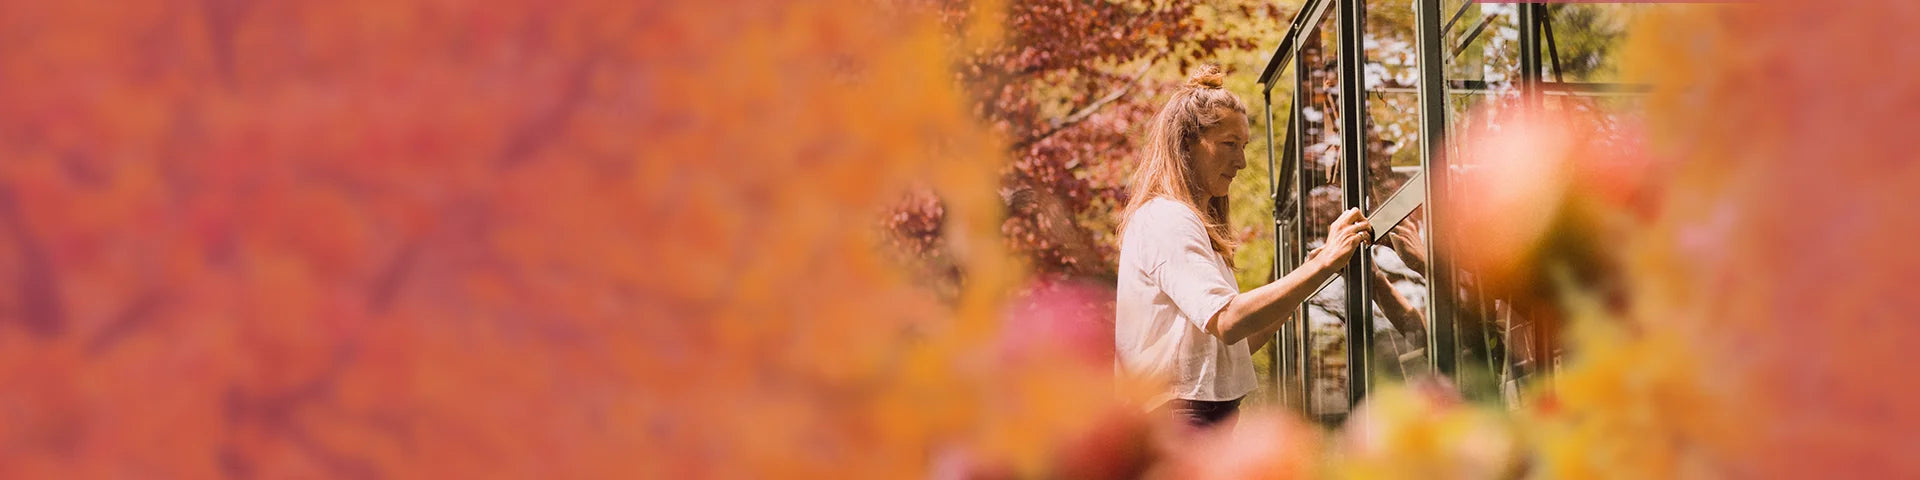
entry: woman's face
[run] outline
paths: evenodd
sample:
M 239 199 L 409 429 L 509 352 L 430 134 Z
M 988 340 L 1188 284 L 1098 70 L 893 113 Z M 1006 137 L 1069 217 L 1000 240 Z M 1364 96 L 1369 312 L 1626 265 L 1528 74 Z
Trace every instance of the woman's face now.
M 1250 136 L 1248 123 L 1245 115 L 1228 112 L 1220 122 L 1202 132 L 1197 141 L 1188 146 L 1188 154 L 1193 161 L 1194 171 L 1209 197 L 1219 197 L 1228 195 L 1229 187 L 1234 176 L 1246 165 L 1244 152 Z

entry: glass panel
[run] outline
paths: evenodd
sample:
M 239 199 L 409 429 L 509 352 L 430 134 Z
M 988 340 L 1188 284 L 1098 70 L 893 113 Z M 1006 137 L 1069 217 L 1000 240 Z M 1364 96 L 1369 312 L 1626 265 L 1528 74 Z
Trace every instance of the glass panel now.
M 1337 12 L 1329 11 L 1315 30 L 1304 38 L 1296 66 L 1303 71 L 1297 76 L 1301 111 L 1300 127 L 1301 165 L 1305 195 L 1303 228 L 1308 249 L 1320 248 L 1328 232 L 1327 227 L 1343 209 L 1341 182 L 1341 145 L 1338 102 L 1339 98 L 1336 24 Z M 1347 412 L 1345 311 L 1342 281 L 1337 278 L 1307 302 L 1307 326 L 1310 330 L 1307 367 L 1303 373 L 1309 377 L 1310 393 L 1309 412 L 1318 415 L 1338 415 Z
M 1460 16 L 1444 34 L 1443 52 L 1448 120 L 1446 148 L 1450 165 L 1446 174 L 1454 185 L 1477 171 L 1472 159 L 1461 154 L 1461 146 L 1476 140 L 1469 134 L 1488 130 L 1500 109 L 1516 105 L 1521 96 L 1518 88 L 1520 51 L 1519 8 L 1517 4 L 1472 3 L 1462 8 L 1464 0 L 1445 0 L 1443 11 L 1451 18 L 1456 11 Z M 1472 271 L 1454 271 L 1453 313 L 1456 337 L 1456 374 L 1464 394 L 1475 399 L 1494 400 L 1500 398 L 1501 387 L 1511 375 L 1506 359 L 1506 329 L 1500 303 L 1485 294 Z M 1448 215 L 1468 215 L 1474 212 L 1457 212 Z
M 1449 118 L 1449 136 L 1457 140 L 1466 128 L 1472 112 L 1481 109 L 1496 108 L 1507 101 L 1518 98 L 1519 55 L 1518 4 L 1492 4 L 1476 2 L 1468 5 L 1450 30 L 1444 33 L 1446 84 L 1448 88 Z M 1448 0 L 1443 10 L 1450 13 L 1459 11 L 1462 0 Z M 1449 141 L 1450 146 L 1461 142 Z
M 1420 171 L 1420 125 L 1417 82 L 1415 14 L 1412 3 L 1402 0 L 1365 0 L 1365 80 L 1367 113 L 1366 154 L 1368 192 L 1365 198 L 1368 212 L 1373 212 Z M 1426 371 L 1425 334 L 1422 319 L 1426 290 L 1426 277 L 1403 261 L 1394 249 L 1382 245 L 1371 248 L 1376 263 L 1369 294 L 1374 306 L 1371 312 L 1374 335 L 1372 374 L 1377 383 L 1395 381 Z
M 1252 125 L 1254 140 L 1247 150 L 1247 168 L 1235 182 L 1233 199 L 1257 198 L 1263 201 L 1232 204 L 1232 225 L 1251 227 L 1255 232 L 1236 255 L 1236 273 L 1242 291 L 1263 285 L 1272 280 L 1274 268 L 1280 268 L 1283 275 L 1293 263 L 1294 235 L 1292 223 L 1274 221 L 1292 219 L 1293 180 L 1292 173 L 1295 169 L 1285 165 L 1289 120 L 1292 110 L 1292 89 L 1288 82 L 1276 81 L 1271 93 L 1271 104 L 1249 104 L 1256 122 Z M 1258 402 L 1278 401 L 1290 406 L 1299 405 L 1302 400 L 1296 383 L 1298 362 L 1290 360 L 1294 353 L 1290 332 L 1283 329 L 1281 338 L 1252 353 L 1260 389 L 1251 397 Z M 1255 188 L 1276 189 L 1269 192 L 1277 194 L 1283 209 L 1276 213 L 1268 195 L 1246 195 L 1242 189 Z M 1293 79 L 1294 72 L 1291 62 L 1276 73 L 1276 79 Z M 1267 157 L 1271 148 L 1272 158 Z
M 1596 86 L 1621 81 L 1617 55 L 1634 21 L 1660 6 L 1650 4 L 1541 4 L 1545 17 L 1538 34 L 1542 86 L 1538 98 L 1541 108 L 1586 119 L 1603 131 L 1618 132 L 1624 121 L 1622 114 L 1638 110 L 1644 90 L 1634 86 Z M 1520 4 L 1467 4 L 1464 0 L 1443 0 L 1443 16 L 1448 19 L 1461 12 L 1444 35 L 1448 116 L 1449 175 L 1454 183 L 1482 172 L 1471 157 L 1461 155 L 1460 146 L 1476 141 L 1475 132 L 1497 131 L 1501 110 L 1520 106 Z M 1453 297 L 1458 338 L 1458 372 L 1468 396 L 1513 400 L 1527 374 L 1552 368 L 1550 362 L 1529 362 L 1542 347 L 1550 347 L 1556 333 L 1531 321 L 1543 315 L 1514 308 L 1504 300 L 1486 295 L 1473 271 L 1455 271 Z M 1470 215 L 1475 212 L 1447 212 L 1451 215 Z M 1629 137 L 1614 135 L 1622 142 Z
M 1548 4 L 1547 8 L 1552 36 L 1542 36 L 1543 51 L 1549 52 L 1542 61 L 1547 70 L 1545 78 L 1551 81 L 1582 82 L 1619 82 L 1619 48 L 1624 42 L 1629 26 L 1635 18 L 1647 12 L 1653 6 L 1641 4 Z M 1554 57 L 1559 59 L 1559 72 L 1554 72 Z
M 1545 7 L 1551 22 L 1542 35 L 1542 48 L 1553 54 L 1543 60 L 1545 81 L 1575 83 L 1588 88 L 1560 89 L 1550 85 L 1542 92 L 1543 106 L 1590 122 L 1615 142 L 1629 141 L 1629 136 L 1620 134 L 1624 115 L 1639 111 L 1643 106 L 1645 87 L 1625 83 L 1619 72 L 1620 50 L 1634 21 L 1664 6 L 1645 4 L 1554 4 Z

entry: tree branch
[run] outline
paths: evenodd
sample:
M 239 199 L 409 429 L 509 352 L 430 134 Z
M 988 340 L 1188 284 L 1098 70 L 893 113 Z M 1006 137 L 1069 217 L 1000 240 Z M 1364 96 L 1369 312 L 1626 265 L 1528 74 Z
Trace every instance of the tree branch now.
M 1123 97 L 1133 89 L 1156 62 L 1157 58 L 1148 61 L 1119 88 L 1072 113 L 1064 118 L 1054 121 L 1049 129 L 1038 134 L 1029 136 L 1013 144 L 1011 149 L 1017 151 L 1027 148 L 1063 130 L 1086 120 L 1101 109 Z

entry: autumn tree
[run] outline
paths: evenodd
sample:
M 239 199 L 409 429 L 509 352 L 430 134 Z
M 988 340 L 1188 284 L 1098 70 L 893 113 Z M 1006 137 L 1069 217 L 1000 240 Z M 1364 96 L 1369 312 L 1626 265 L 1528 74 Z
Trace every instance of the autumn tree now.
M 961 48 L 957 81 L 969 92 L 975 114 L 1006 140 L 1010 164 L 1002 169 L 1000 191 L 1008 212 L 1001 231 L 1009 245 L 1040 278 L 1111 277 L 1117 248 L 1117 215 L 1125 200 L 1125 181 L 1144 122 L 1158 109 L 1157 101 L 1197 62 L 1218 62 L 1222 53 L 1252 49 L 1263 40 L 1244 27 L 1249 22 L 1280 22 L 1281 10 L 1270 3 L 1236 2 L 1214 5 L 1188 0 L 1144 1 L 1015 0 L 1004 5 L 1005 32 L 1000 42 Z M 941 215 L 938 198 L 922 195 L 897 210 L 889 224 L 899 245 L 924 257 L 941 258 L 947 255 L 938 238 Z M 1001 16 L 987 4 L 963 1 L 932 2 L 950 28 Z M 939 275 L 958 275 L 948 269 Z

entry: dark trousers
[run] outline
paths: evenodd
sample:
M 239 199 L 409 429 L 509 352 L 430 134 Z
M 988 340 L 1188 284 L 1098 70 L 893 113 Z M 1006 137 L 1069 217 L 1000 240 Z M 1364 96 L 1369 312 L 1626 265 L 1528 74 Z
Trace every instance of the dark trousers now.
M 1174 399 L 1162 407 L 1176 424 L 1185 426 L 1197 431 L 1210 430 L 1217 427 L 1232 428 L 1234 416 L 1238 411 L 1242 399 L 1223 401 L 1203 401 Z

